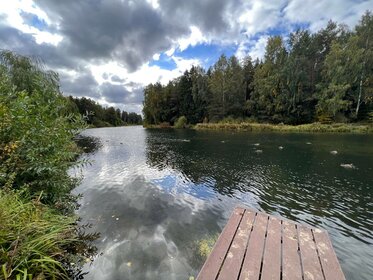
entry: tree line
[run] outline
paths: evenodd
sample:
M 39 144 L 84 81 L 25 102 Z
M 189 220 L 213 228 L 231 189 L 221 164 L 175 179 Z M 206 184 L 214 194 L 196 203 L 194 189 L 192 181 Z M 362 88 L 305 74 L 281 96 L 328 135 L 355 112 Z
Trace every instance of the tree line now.
M 138 125 L 142 124 L 142 116 L 133 112 L 122 111 L 113 107 L 104 107 L 98 103 L 91 99 L 83 97 L 79 98 L 70 96 L 67 97 L 69 105 L 69 111 L 75 113 L 79 113 L 83 116 L 87 123 L 95 127 L 119 126 L 128 125 Z
M 191 124 L 203 122 L 216 122 L 228 117 L 235 119 L 248 119 L 259 122 L 298 124 L 316 122 L 351 122 L 372 119 L 373 115 L 373 15 L 367 11 L 353 30 L 349 30 L 347 26 L 330 21 L 325 28 L 313 33 L 302 28 L 288 35 L 287 39 L 280 36 L 273 36 L 268 39 L 263 60 L 254 60 L 249 55 L 240 62 L 236 56 L 227 57 L 223 54 L 214 65 L 207 70 L 195 65 L 179 77 L 164 85 L 157 83 L 146 86 L 144 90 L 144 123 L 149 124 L 168 123 L 172 125 L 182 116 Z

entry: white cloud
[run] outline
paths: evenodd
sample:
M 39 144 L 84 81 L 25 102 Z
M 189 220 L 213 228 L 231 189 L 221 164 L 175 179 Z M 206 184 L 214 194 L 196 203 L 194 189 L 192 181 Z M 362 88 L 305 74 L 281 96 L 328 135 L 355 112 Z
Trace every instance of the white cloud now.
M 2 4 L 0 14 L 5 16 L 7 24 L 19 30 L 24 33 L 33 35 L 33 36 L 38 44 L 47 43 L 57 46 L 58 44 L 64 38 L 58 34 L 53 34 L 49 32 L 40 30 L 31 25 L 25 24 L 24 20 L 21 15 L 23 13 L 27 13 L 35 15 L 38 19 L 43 21 L 47 24 L 51 24 L 51 21 L 45 12 L 39 8 L 30 0 L 16 0 L 12 1 L 7 1 Z
M 240 26 L 241 30 L 245 30 L 245 35 L 252 36 L 259 32 L 263 32 L 270 28 L 273 28 L 277 26 L 281 23 L 281 10 L 287 2 L 283 0 L 275 1 L 254 0 L 249 2 L 248 2 L 241 7 L 241 13 L 238 18 L 238 22 Z
M 159 4 L 158 0 L 147 0 L 148 3 L 152 5 L 151 6 L 155 9 L 158 9 L 159 8 Z
M 254 59 L 261 59 L 264 57 L 266 45 L 268 40 L 269 36 L 265 35 L 261 37 L 252 45 L 248 54 Z
M 168 56 L 172 56 L 174 54 L 175 50 L 175 48 L 173 47 L 169 49 L 170 50 L 165 51 L 165 54 Z
M 160 53 L 157 53 L 153 55 L 153 60 L 158 61 L 160 57 Z
M 248 55 L 254 60 L 258 59 L 262 59 L 264 57 L 266 45 L 269 37 L 269 35 L 264 35 L 259 38 L 260 39 L 252 40 L 251 40 L 247 42 L 241 42 L 239 45 L 237 50 L 235 54 L 236 57 L 241 60 L 242 59 Z
M 178 47 L 180 51 L 184 51 L 186 49 L 190 46 L 194 46 L 202 43 L 207 42 L 207 38 L 203 35 L 199 28 L 195 26 L 191 26 L 190 29 L 191 32 L 189 36 L 184 38 L 179 39 L 177 42 Z
M 305 22 L 310 23 L 310 31 L 315 32 L 326 25 L 330 19 L 339 23 L 344 23 L 352 27 L 358 22 L 363 12 L 373 8 L 373 0 L 362 1 L 358 3 L 352 0 L 323 0 L 313 1 L 291 0 L 284 10 L 284 18 L 290 23 L 303 23 Z

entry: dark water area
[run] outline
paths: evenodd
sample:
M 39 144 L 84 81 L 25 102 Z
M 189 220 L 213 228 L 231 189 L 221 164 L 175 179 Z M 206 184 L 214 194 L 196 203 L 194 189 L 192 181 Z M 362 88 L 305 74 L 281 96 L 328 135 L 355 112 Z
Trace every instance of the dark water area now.
M 245 206 L 320 228 L 328 231 L 347 279 L 373 279 L 373 135 L 321 134 L 242 133 L 183 130 L 148 130 L 141 127 L 91 129 L 87 130 L 82 134 L 100 139 L 101 145 L 97 151 L 82 156 L 92 162 L 81 170 L 84 180 L 74 192 L 84 194 L 77 214 L 82 217 L 82 223 L 92 223 L 92 230 L 102 234 L 95 244 L 101 253 L 90 266 L 84 268 L 89 272 L 85 279 L 186 279 L 197 274 L 204 262 L 198 253 L 198 241 L 220 233 L 235 206 Z M 344 167 L 340 165 L 353 163 Z

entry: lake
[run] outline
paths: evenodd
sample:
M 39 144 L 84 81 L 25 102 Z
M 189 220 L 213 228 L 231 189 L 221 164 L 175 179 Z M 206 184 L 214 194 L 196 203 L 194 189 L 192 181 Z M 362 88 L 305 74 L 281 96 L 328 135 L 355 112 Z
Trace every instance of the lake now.
M 81 184 L 74 192 L 83 194 L 77 214 L 82 218 L 82 223 L 92 223 L 91 231 L 100 232 L 101 236 L 96 243 L 100 255 L 84 270 L 89 272 L 85 279 L 109 280 L 124 279 L 188 279 L 196 276 L 204 261 L 198 252 L 202 240 L 210 239 L 220 233 L 235 206 L 245 206 L 320 228 L 328 231 L 347 279 L 373 279 L 373 135 L 325 134 L 295 134 L 145 129 L 141 127 L 87 129 L 83 134 L 98 138 L 102 145 L 98 150 L 82 157 L 91 161 L 91 165 L 86 165 L 81 172 L 84 177 Z M 342 167 L 341 164 L 351 164 L 355 168 Z

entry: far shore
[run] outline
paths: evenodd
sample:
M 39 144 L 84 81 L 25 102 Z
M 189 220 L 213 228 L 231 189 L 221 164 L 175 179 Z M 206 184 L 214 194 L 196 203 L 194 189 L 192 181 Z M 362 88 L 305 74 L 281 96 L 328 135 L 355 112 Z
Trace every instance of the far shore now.
M 351 123 L 335 123 L 329 124 L 315 123 L 296 125 L 275 124 L 263 123 L 242 122 L 238 123 L 230 122 L 223 122 L 219 123 L 199 123 L 195 125 L 185 127 L 198 130 L 218 130 L 241 131 L 258 131 L 256 132 L 264 131 L 287 132 L 296 132 L 319 133 L 353 133 L 362 134 L 373 133 L 373 124 Z M 163 124 L 158 125 L 144 125 L 145 128 L 175 128 L 169 125 Z

